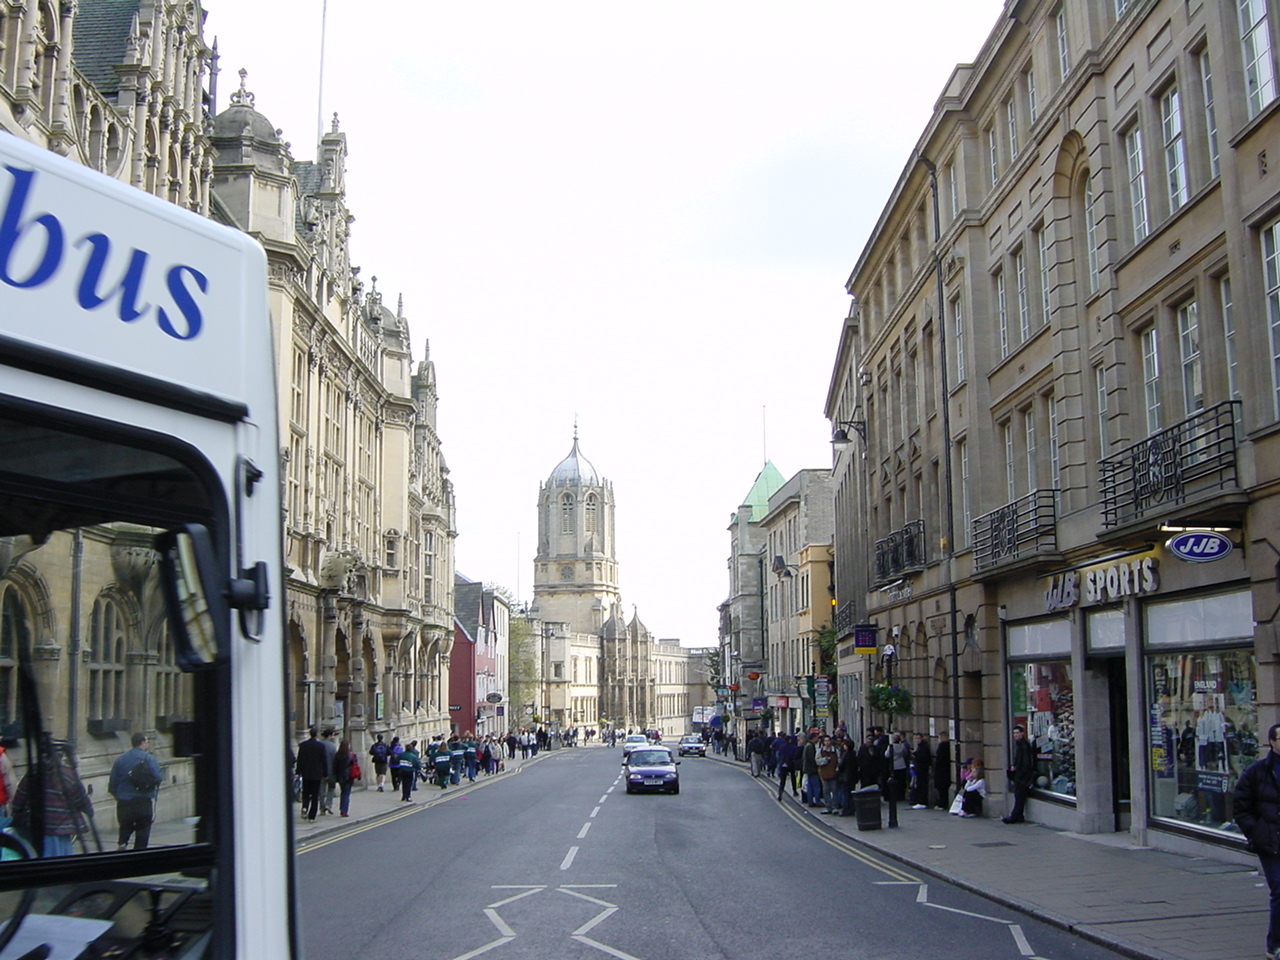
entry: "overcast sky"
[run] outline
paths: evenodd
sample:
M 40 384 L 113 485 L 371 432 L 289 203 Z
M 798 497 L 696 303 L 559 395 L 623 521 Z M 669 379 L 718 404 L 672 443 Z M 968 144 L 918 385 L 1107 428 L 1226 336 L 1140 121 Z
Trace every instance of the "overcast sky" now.
M 322 0 L 207 0 L 206 40 L 217 38 L 221 60 L 217 108 L 224 109 L 244 67 L 259 110 L 281 129 L 296 159 L 314 159 L 319 116 L 327 130 L 335 110 L 349 141 L 347 200 L 353 215 L 353 260 L 393 305 L 402 294 L 418 361 L 429 343 L 440 383 L 440 433 L 458 500 L 457 570 L 531 599 L 539 485 L 570 449 L 576 416 L 583 453 L 614 486 L 622 600 L 655 634 L 698 646 L 716 643 L 717 605 L 727 597 L 728 521 L 768 457 L 787 478 L 800 469 L 831 466 L 823 406 L 847 299 L 843 286 L 955 64 L 973 60 L 1001 14 L 1002 0 L 792 2 L 436 2 L 364 3 L 328 0 L 323 99 L 318 100 Z

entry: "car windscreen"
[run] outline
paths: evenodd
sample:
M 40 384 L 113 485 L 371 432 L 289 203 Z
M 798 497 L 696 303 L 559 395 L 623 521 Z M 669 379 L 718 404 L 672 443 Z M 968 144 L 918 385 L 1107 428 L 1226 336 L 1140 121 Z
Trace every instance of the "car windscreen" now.
M 670 764 L 673 762 L 671 756 L 667 751 L 651 750 L 638 750 L 631 753 L 630 763 L 633 765 L 651 765 Z

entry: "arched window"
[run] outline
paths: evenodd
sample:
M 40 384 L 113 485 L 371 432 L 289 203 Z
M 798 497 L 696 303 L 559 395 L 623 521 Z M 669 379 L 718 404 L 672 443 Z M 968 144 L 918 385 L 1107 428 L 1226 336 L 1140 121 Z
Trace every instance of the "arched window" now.
M 17 719 L 16 668 L 20 649 L 29 648 L 31 640 L 30 620 L 26 606 L 15 587 L 10 584 L 1 584 L 0 589 L 0 724 L 7 724 Z
M 585 508 L 585 532 L 589 534 L 597 533 L 597 498 L 593 494 L 587 496 Z
M 157 718 L 162 718 L 168 721 L 178 717 L 185 718 L 190 717 L 189 690 L 187 684 L 183 683 L 183 675 L 176 663 L 174 645 L 167 620 L 163 625 L 157 648 L 157 659 L 154 676 L 154 712 Z
M 101 598 L 95 602 L 92 612 L 90 646 L 88 658 L 88 701 L 86 715 L 87 720 L 102 720 L 125 717 L 125 666 L 126 644 L 124 632 L 124 618 L 117 604 L 110 599 Z
M 562 534 L 572 534 L 574 531 L 574 502 L 573 495 L 569 493 L 565 493 L 561 499 L 561 530 Z

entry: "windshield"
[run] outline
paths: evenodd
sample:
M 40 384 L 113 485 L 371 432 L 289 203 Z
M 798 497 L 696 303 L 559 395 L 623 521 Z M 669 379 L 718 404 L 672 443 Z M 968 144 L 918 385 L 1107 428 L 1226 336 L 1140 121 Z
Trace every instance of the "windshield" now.
M 667 751 L 647 750 L 637 750 L 632 752 L 630 759 L 630 763 L 634 766 L 645 765 L 650 765 L 673 764 L 672 756 Z
M 55 914 L 100 920 L 97 943 L 131 943 L 158 911 L 175 924 L 210 909 L 203 878 L 211 865 L 217 790 L 211 789 L 210 758 L 194 756 L 205 737 L 197 723 L 212 682 L 179 668 L 162 589 L 155 537 L 176 521 L 211 523 L 217 512 L 206 483 L 188 466 L 148 438 L 114 439 L 98 424 L 70 424 L 0 412 L 0 788 L 10 816 L 0 817 L 0 943 L 22 915 Z M 56 867 L 69 858 L 80 861 L 71 872 Z

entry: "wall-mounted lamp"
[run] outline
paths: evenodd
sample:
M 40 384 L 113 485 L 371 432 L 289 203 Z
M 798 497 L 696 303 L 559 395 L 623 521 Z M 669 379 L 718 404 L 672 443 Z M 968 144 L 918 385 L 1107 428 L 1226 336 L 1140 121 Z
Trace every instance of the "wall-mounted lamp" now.
M 841 452 L 846 449 L 852 442 L 849 429 L 857 433 L 865 445 L 867 438 L 866 421 L 837 421 L 836 429 L 833 433 L 831 441 L 836 451 Z
M 787 564 L 782 556 L 775 556 L 773 560 L 771 568 L 773 573 L 780 578 L 789 578 L 798 572 L 798 566 Z

